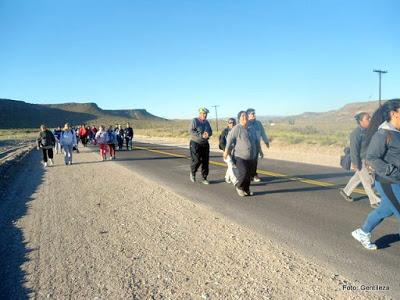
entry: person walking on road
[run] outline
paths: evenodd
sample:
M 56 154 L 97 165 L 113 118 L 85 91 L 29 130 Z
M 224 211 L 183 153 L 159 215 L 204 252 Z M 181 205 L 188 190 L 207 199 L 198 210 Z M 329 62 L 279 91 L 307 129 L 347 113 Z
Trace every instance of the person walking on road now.
M 116 158 L 116 149 L 117 139 L 115 131 L 112 126 L 109 126 L 109 128 L 107 132 L 107 143 L 110 155 L 110 160 L 115 160 Z
M 270 143 L 269 139 L 261 122 L 257 120 L 256 119 L 256 114 L 255 109 L 251 108 L 249 108 L 246 112 L 248 116 L 248 127 L 254 129 L 256 133 L 257 137 L 258 140 L 260 144 L 257 148 L 257 152 L 254 165 L 252 163 L 252 168 L 250 176 L 251 176 L 251 181 L 258 182 L 262 181 L 261 180 L 257 173 L 258 157 L 260 156 L 262 159 L 264 156 L 261 146 L 261 139 L 265 144 L 268 149 L 270 147 Z
M 238 116 L 239 124 L 233 127 L 228 135 L 225 150 L 223 156 L 225 161 L 232 152 L 233 154 L 234 160 L 238 169 L 238 181 L 236 184 L 236 190 L 239 196 L 243 197 L 246 196 L 252 196 L 253 194 L 250 190 L 251 176 L 251 172 L 254 168 L 256 161 L 258 151 L 259 143 L 254 127 L 248 127 L 248 117 L 246 111 L 239 111 Z
M 62 149 L 60 142 L 61 135 L 62 131 L 60 126 L 55 129 L 54 128 L 53 134 L 55 138 L 55 146 L 56 154 L 57 154 L 61 153 Z
M 225 182 L 227 183 L 231 183 L 236 186 L 237 181 L 237 177 L 235 173 L 237 173 L 237 169 L 232 159 L 231 155 L 228 155 L 227 160 L 223 159 L 227 165 L 227 169 L 225 177 Z M 233 117 L 228 120 L 228 124 L 227 126 L 222 132 L 220 135 L 219 140 L 219 149 L 224 151 L 226 147 L 226 140 L 228 135 L 232 128 L 236 125 L 236 121 Z
M 124 130 L 123 130 L 121 125 L 118 125 L 116 129 L 116 134 L 118 146 L 118 150 L 121 151 L 123 147 L 124 135 Z
M 48 130 L 46 125 L 41 125 L 40 127 L 40 131 L 39 136 L 37 140 L 37 150 L 42 149 L 43 157 L 43 161 L 44 167 L 48 167 L 48 160 L 50 165 L 54 165 L 53 158 L 53 149 L 55 145 L 56 141 L 54 136 L 52 132 Z
M 366 157 L 367 164 L 374 170 L 376 178 L 375 186 L 381 197 L 381 204 L 369 214 L 362 227 L 352 232 L 352 236 L 364 246 L 367 250 L 376 250 L 378 245 L 371 243 L 371 232 L 385 219 L 394 215 L 400 225 L 400 99 L 394 99 L 386 102 L 374 113 L 366 137 L 366 143 L 368 146 Z
M 79 135 L 81 142 L 84 148 L 85 147 L 87 146 L 88 138 L 88 131 L 85 124 L 82 124 L 80 128 L 79 129 Z
M 95 137 L 96 142 L 99 146 L 100 156 L 103 161 L 106 160 L 106 156 L 108 147 L 108 142 L 107 138 L 108 134 L 103 125 L 101 125 L 98 130 Z
M 355 188 L 356 188 L 361 182 L 369 198 L 370 204 L 373 208 L 377 207 L 381 200 L 375 193 L 372 187 L 374 180 L 368 169 L 365 161 L 367 148 L 366 150 L 365 136 L 370 123 L 371 116 L 366 112 L 361 112 L 355 115 L 358 126 L 353 131 L 350 136 L 350 155 L 352 164 L 352 168 L 355 172 L 355 173 L 344 188 L 339 190 L 340 194 L 348 201 L 353 201 L 351 195 Z
M 202 168 L 201 173 L 202 175 L 202 183 L 207 185 L 210 183 L 207 179 L 209 172 L 209 154 L 210 148 L 209 143 L 209 139 L 212 135 L 212 130 L 210 125 L 207 119 L 207 115 L 210 111 L 206 108 L 203 107 L 199 109 L 199 116 L 193 119 L 189 127 L 189 133 L 191 137 L 190 142 L 191 165 L 190 178 L 192 182 L 196 182 L 196 173 L 201 164 Z
M 133 129 L 130 125 L 130 123 L 127 123 L 124 131 L 124 135 L 126 144 L 126 147 L 127 151 L 133 149 L 133 138 L 134 134 Z
M 64 160 L 66 165 L 72 165 L 72 156 L 74 146 L 76 146 L 77 142 L 76 135 L 75 131 L 70 127 L 69 123 L 65 123 L 64 129 L 61 134 L 60 143 L 63 149 L 64 153 Z

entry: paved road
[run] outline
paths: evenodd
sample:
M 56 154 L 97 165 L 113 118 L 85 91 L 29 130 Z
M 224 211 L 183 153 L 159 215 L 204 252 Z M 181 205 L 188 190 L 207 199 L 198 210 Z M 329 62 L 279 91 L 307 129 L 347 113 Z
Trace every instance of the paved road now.
M 347 182 L 350 174 L 338 168 L 326 167 L 267 159 L 260 160 L 259 167 L 262 174 L 262 182 L 252 185 L 253 197 L 239 198 L 233 187 L 223 181 L 225 170 L 220 153 L 211 153 L 210 178 L 211 184 L 207 186 L 189 181 L 188 149 L 151 144 L 137 143 L 137 149 L 129 152 L 125 151 L 118 152 L 118 162 L 131 169 L 136 171 L 185 197 L 208 206 L 236 222 L 251 228 L 299 252 L 307 257 L 326 265 L 334 271 L 357 281 L 361 284 L 377 284 L 390 287 L 392 297 L 400 294 L 399 276 L 400 264 L 400 244 L 398 235 L 399 225 L 394 218 L 390 218 L 380 225 L 372 235 L 379 247 L 380 251 L 367 251 L 351 237 L 351 231 L 360 226 L 367 215 L 371 210 L 368 199 L 362 193 L 355 195 L 356 201 L 352 203 L 346 202 L 338 193 L 337 188 Z

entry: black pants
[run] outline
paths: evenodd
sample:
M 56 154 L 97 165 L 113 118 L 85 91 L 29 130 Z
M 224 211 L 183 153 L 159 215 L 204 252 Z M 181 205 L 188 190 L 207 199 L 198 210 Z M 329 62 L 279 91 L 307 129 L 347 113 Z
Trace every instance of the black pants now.
M 125 139 L 126 145 L 126 149 L 129 150 L 129 146 L 132 140 L 131 138 L 127 137 Z
M 122 150 L 123 146 L 123 138 L 119 136 L 117 136 L 118 148 L 120 150 Z
M 251 167 L 250 174 L 250 178 L 253 179 L 256 175 L 257 177 L 257 170 L 258 162 L 259 152 L 257 151 L 256 159 L 254 160 L 252 165 Z
M 83 136 L 79 139 L 81 139 L 81 142 L 84 147 L 88 146 L 87 145 L 88 140 L 86 136 Z
M 256 160 L 247 160 L 237 157 L 235 158 L 236 162 L 236 166 L 238 169 L 239 173 L 237 178 L 238 180 L 236 186 L 246 192 L 249 192 L 250 188 L 251 178 L 251 172 L 254 168 L 254 165 L 256 165 Z
M 253 179 L 256 175 L 257 177 L 257 169 L 258 163 L 258 159 L 256 159 L 252 161 L 250 172 L 250 178 Z
M 191 171 L 193 175 L 195 175 L 200 165 L 202 165 L 202 169 L 201 173 L 203 178 L 206 179 L 209 173 L 209 155 L 210 147 L 208 143 L 204 144 L 200 144 L 193 141 L 190 141 L 190 147 L 191 161 L 192 159 L 191 166 Z
M 43 161 L 46 162 L 48 161 L 48 157 L 50 159 L 53 159 L 53 148 L 49 148 L 49 149 L 42 148 L 43 157 Z

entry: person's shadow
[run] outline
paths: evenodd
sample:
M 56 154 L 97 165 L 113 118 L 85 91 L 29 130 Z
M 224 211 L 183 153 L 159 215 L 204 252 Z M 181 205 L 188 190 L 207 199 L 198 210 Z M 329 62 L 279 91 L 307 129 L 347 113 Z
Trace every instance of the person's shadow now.
M 376 240 L 375 243 L 377 245 L 378 249 L 382 249 L 391 247 L 393 243 L 394 244 L 400 241 L 400 234 L 390 234 L 383 236 Z
M 39 251 L 39 249 L 29 248 L 23 231 L 18 225 L 17 221 L 24 217 L 27 213 L 29 204 L 34 199 L 34 195 L 39 185 L 43 183 L 45 169 L 41 165 L 41 154 L 37 151 L 33 151 L 20 161 L 14 163 L 4 170 L 3 168 L 0 173 L 0 274 L 0 299 L 29 299 L 33 291 L 26 286 L 26 276 L 30 275 L 22 268 L 23 264 L 29 260 L 29 254 L 34 251 Z M 20 172 L 24 172 L 21 174 L 16 174 Z

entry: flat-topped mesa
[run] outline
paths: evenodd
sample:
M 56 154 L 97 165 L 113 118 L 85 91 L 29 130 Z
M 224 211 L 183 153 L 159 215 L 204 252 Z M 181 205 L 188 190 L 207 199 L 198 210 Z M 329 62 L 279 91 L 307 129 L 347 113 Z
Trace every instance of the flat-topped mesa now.
M 105 110 L 100 108 L 97 104 L 92 102 L 84 103 L 80 103 L 72 102 L 56 104 L 33 104 L 18 100 L 4 99 L 0 99 L 0 128 L 36 128 L 44 123 L 51 127 L 60 126 L 67 122 L 75 125 L 83 123 L 101 123 L 110 125 L 118 123 L 129 122 L 139 120 L 162 121 L 166 119 L 154 115 L 150 113 L 145 109 Z

